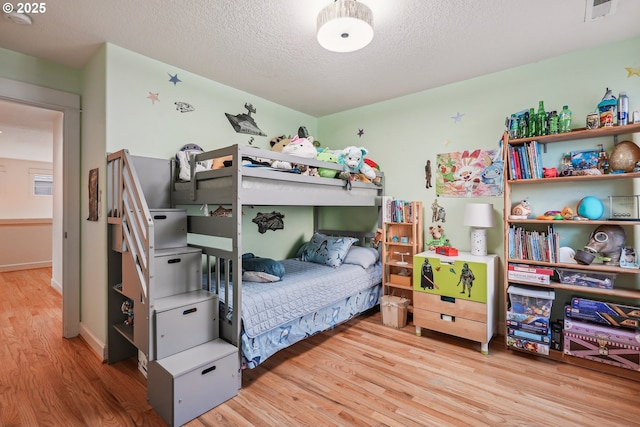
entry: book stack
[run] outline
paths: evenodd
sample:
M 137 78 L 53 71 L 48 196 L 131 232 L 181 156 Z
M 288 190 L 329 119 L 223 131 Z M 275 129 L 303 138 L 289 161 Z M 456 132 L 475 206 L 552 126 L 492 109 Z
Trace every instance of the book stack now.
M 509 146 L 509 167 L 510 179 L 514 180 L 543 178 L 543 169 L 539 145 L 537 141 L 532 141 L 519 146 Z
M 531 287 L 523 285 L 510 285 L 508 290 L 510 305 L 506 315 L 507 341 L 508 346 L 522 350 L 548 355 L 551 345 L 552 334 L 550 324 L 551 307 L 555 297 L 554 290 Z
M 508 279 L 510 280 L 535 284 L 550 284 L 554 271 L 552 268 L 548 268 L 537 266 L 533 266 L 525 264 L 509 263 L 508 266 Z

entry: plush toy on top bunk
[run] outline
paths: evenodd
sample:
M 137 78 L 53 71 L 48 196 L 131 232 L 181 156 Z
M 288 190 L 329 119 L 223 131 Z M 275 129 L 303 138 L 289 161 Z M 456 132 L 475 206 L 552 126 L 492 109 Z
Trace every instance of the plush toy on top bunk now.
M 281 152 L 285 154 L 311 159 L 316 159 L 317 155 L 317 150 L 313 143 L 313 137 L 302 138 L 296 135 L 291 140 L 289 143 L 283 146 Z M 289 170 L 298 169 L 302 173 L 308 175 L 315 174 L 314 168 L 310 168 L 305 165 L 297 165 L 290 162 L 278 160 L 273 160 L 271 166 L 275 168 Z
M 380 185 L 379 179 L 377 177 L 374 168 L 366 161 L 365 157 L 368 152 L 364 147 L 349 146 L 343 150 L 339 157 L 339 162 L 343 167 L 343 171 L 337 177 L 346 181 L 345 188 L 349 191 L 351 188 L 351 181 L 356 180 L 371 182 Z
M 179 179 L 185 181 L 190 181 L 191 176 L 190 161 L 193 156 L 205 152 L 202 148 L 196 144 L 185 144 L 176 154 L 176 159 L 178 163 L 179 171 Z M 195 170 L 194 173 L 211 169 L 213 161 L 211 160 L 202 161 L 196 162 Z

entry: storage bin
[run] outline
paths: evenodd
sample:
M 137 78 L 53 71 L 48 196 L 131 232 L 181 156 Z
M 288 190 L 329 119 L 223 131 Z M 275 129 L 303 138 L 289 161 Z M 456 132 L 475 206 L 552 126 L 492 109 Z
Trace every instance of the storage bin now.
M 406 327 L 407 315 L 407 310 L 409 302 L 409 299 L 396 296 L 385 295 L 381 297 L 381 308 L 383 325 L 398 328 Z
M 607 289 L 612 289 L 616 275 L 617 274 L 611 273 L 598 272 L 561 268 L 556 268 L 561 283 L 579 286 Z
M 640 370 L 640 332 L 588 323 L 565 318 L 564 325 L 564 353 L 570 355 L 637 371 Z
M 526 314 L 540 316 L 548 318 L 550 315 L 552 304 L 556 294 L 553 290 L 531 287 L 510 285 L 508 289 L 509 298 L 511 303 L 510 310 L 516 313 Z

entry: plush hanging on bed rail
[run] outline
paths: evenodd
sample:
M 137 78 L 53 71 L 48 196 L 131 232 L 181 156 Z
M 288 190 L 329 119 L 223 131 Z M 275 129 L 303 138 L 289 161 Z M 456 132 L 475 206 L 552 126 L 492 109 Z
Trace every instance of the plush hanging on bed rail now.
M 268 230 L 273 230 L 284 229 L 283 219 L 284 215 L 278 212 L 274 211 L 270 213 L 258 213 L 252 222 L 258 224 L 258 230 L 262 235 Z

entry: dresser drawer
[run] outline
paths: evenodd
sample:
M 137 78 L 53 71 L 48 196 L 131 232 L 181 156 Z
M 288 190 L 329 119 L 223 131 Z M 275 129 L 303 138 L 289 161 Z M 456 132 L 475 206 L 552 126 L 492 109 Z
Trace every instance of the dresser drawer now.
M 416 309 L 414 305 L 413 322 L 416 326 L 444 333 L 480 342 L 487 342 L 491 339 L 492 335 L 486 323 L 472 320 L 465 318 L 422 309 Z
M 438 313 L 459 317 L 478 322 L 487 323 L 487 304 L 455 298 L 446 297 L 438 295 L 419 292 L 413 292 L 413 301 L 414 309 L 422 309 Z

